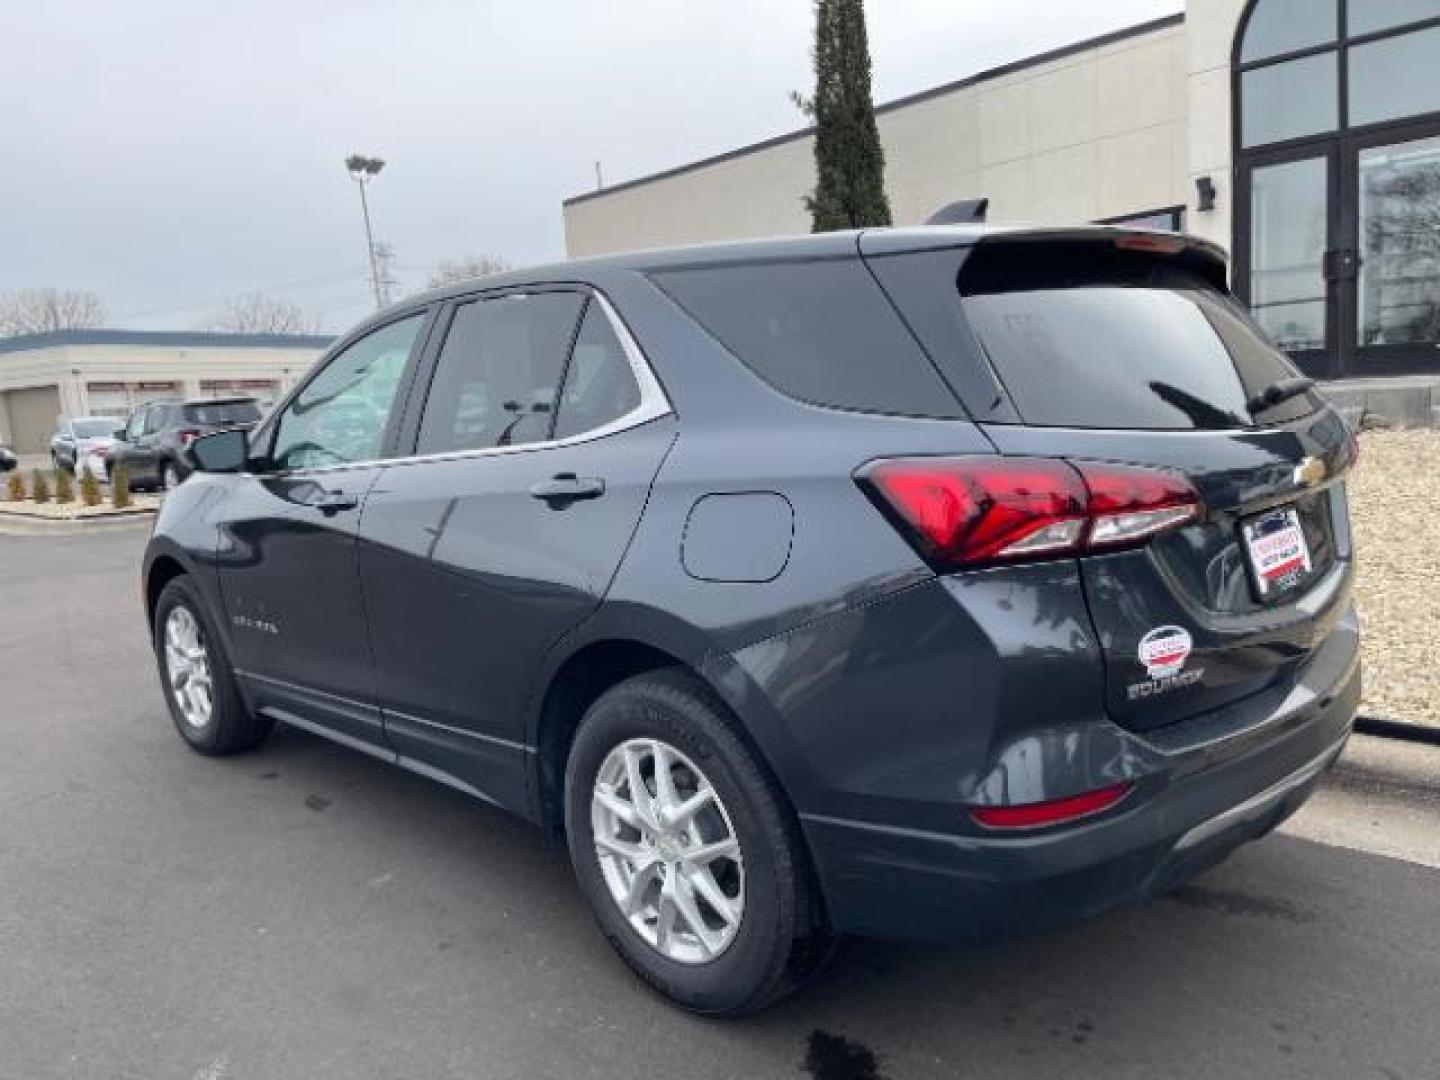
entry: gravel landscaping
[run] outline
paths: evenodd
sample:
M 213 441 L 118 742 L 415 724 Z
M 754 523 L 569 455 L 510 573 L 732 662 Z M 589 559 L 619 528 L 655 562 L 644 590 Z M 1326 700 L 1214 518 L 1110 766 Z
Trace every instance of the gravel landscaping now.
M 1357 597 L 1364 624 L 1365 700 L 1362 712 L 1398 720 L 1440 725 L 1440 521 L 1440 431 L 1380 431 L 1361 434 L 1361 461 L 1349 485 L 1358 559 Z

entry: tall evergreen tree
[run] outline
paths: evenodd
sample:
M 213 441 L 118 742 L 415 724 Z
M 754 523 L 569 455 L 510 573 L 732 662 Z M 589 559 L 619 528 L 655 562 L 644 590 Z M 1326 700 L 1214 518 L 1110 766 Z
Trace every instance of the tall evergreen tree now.
M 863 4 L 863 0 L 815 0 L 816 36 L 813 58 L 816 75 L 815 97 L 808 99 L 795 95 L 796 104 L 814 121 L 817 184 L 813 194 L 805 197 L 805 205 L 812 217 L 812 232 L 821 232 L 892 224 L 891 210 L 884 190 L 884 156 L 875 121 L 871 88 L 871 66 Z

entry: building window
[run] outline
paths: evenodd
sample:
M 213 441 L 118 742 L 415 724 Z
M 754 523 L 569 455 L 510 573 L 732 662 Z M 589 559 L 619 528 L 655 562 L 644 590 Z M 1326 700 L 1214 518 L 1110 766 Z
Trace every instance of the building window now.
M 1240 144 L 1248 149 L 1440 111 L 1440 83 L 1433 74 L 1440 66 L 1440 0 L 1253 0 L 1237 44 Z

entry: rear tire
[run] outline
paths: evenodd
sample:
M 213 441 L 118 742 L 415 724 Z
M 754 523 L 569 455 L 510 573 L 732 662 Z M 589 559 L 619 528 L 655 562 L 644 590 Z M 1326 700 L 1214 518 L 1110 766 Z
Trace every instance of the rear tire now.
M 242 698 L 221 641 L 194 586 L 182 574 L 165 585 L 156 604 L 152 635 L 163 690 L 176 730 L 191 748 L 205 755 L 220 756 L 251 750 L 263 742 L 273 729 L 273 721 L 250 712 Z
M 565 793 L 567 841 L 580 889 L 607 938 L 634 972 L 654 989 L 687 1010 L 707 1015 L 738 1015 L 758 1011 L 797 989 L 834 951 L 798 825 L 779 788 L 736 730 L 733 717 L 708 687 L 686 672 L 671 668 L 631 678 L 603 694 L 584 715 L 567 764 Z M 625 809 L 634 796 L 615 755 L 631 754 L 651 820 L 628 826 L 625 819 L 645 816 Z M 668 828 L 663 806 L 675 807 L 704 788 L 711 791 L 705 810 L 671 820 L 685 823 Z M 626 892 L 642 876 L 641 865 L 652 867 L 651 877 L 628 915 L 621 907 Z M 656 781 L 660 761 L 677 792 L 667 804 Z M 702 862 L 702 851 L 713 851 L 733 837 L 736 854 Z M 643 853 L 634 859 L 613 854 L 616 843 Z M 692 930 L 696 915 L 705 926 L 698 934 Z M 668 913 L 663 944 L 659 925 Z M 605 853 L 597 851 L 597 827 Z

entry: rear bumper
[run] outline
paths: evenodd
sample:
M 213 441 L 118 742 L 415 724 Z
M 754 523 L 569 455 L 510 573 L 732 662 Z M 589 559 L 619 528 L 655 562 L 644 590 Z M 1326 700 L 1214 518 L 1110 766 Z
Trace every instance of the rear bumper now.
M 1242 844 L 1266 834 L 1302 805 L 1346 744 L 1360 698 L 1358 635 L 1352 612 L 1309 686 L 1298 686 L 1285 700 L 1226 710 L 1227 716 L 1132 737 L 1143 742 L 1148 769 L 1128 799 L 1113 811 L 1082 824 L 1025 835 L 1000 835 L 979 831 L 943 833 L 801 814 L 834 924 L 841 931 L 880 937 L 927 940 L 984 938 L 1045 929 L 1168 891 L 1218 862 Z

